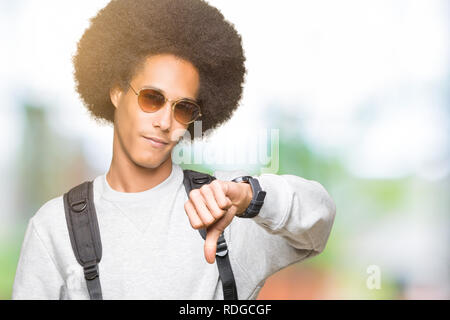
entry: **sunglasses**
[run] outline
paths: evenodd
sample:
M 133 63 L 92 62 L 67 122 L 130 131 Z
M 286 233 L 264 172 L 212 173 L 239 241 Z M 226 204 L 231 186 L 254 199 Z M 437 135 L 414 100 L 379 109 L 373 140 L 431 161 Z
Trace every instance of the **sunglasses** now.
M 129 84 L 130 87 L 138 97 L 138 103 L 143 112 L 149 113 L 153 113 L 159 110 L 169 101 L 171 104 L 175 119 L 181 123 L 187 125 L 193 122 L 202 116 L 200 106 L 196 101 L 186 98 L 182 98 L 175 101 L 167 99 L 163 92 L 159 89 L 151 87 L 146 87 L 139 90 L 138 92 Z

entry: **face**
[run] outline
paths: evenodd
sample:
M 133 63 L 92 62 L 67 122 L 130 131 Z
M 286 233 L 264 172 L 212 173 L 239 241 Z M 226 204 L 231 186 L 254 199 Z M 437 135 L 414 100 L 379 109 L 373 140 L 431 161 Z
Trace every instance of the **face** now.
M 111 100 L 116 109 L 114 123 L 114 145 L 115 151 L 130 159 L 136 165 L 147 168 L 156 168 L 167 161 L 171 161 L 171 152 L 187 129 L 188 125 L 182 124 L 175 119 L 171 103 L 167 101 L 163 107 L 154 113 L 146 113 L 139 107 L 137 94 L 130 88 L 124 92 L 114 87 L 111 91 Z M 167 99 L 174 101 L 181 98 L 197 99 L 200 82 L 198 71 L 190 62 L 183 60 L 172 55 L 165 54 L 148 57 L 140 71 L 130 82 L 131 86 L 138 92 L 142 87 L 153 87 L 162 90 Z M 156 143 L 148 138 L 154 138 L 166 142 L 162 144 Z

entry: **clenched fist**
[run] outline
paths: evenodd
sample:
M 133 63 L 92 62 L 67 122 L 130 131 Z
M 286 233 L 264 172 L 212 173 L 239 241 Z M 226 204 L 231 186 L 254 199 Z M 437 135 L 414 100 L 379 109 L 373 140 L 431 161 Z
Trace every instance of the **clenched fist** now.
M 238 183 L 227 181 L 222 181 L 217 179 L 208 184 L 201 187 L 202 188 L 192 190 L 189 194 L 189 198 L 184 207 L 189 219 L 191 226 L 195 229 L 207 228 L 207 234 L 204 247 L 205 257 L 208 263 L 214 263 L 216 254 L 217 244 L 219 237 L 235 216 L 243 213 L 250 204 L 252 197 L 252 190 L 250 185 L 246 183 Z

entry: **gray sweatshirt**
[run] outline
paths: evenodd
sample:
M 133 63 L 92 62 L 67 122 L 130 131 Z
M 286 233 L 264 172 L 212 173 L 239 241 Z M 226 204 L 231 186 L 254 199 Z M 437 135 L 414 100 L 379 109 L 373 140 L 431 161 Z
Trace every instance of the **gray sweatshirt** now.
M 217 265 L 207 263 L 204 256 L 204 241 L 197 230 L 192 228 L 184 209 L 188 197 L 184 188 L 182 168 L 174 163 L 170 176 L 156 187 L 137 193 L 119 192 L 111 188 L 106 179 L 106 173 L 94 178 L 94 202 L 98 219 L 104 254 L 98 268 L 104 299 L 223 299 L 223 293 Z M 255 299 L 267 278 L 278 270 L 322 252 L 328 239 L 335 215 L 335 204 L 323 186 L 317 182 L 292 175 L 261 174 L 257 177 L 262 187 L 267 193 L 264 204 L 258 216 L 248 219 L 235 217 L 224 233 L 229 249 L 229 256 L 237 287 L 239 299 Z M 46 202 L 29 221 L 21 251 L 12 292 L 12 299 L 89 299 L 84 274 L 73 253 L 65 219 L 63 195 Z M 241 171 L 217 171 L 213 174 L 219 179 L 229 181 L 236 177 L 248 174 Z

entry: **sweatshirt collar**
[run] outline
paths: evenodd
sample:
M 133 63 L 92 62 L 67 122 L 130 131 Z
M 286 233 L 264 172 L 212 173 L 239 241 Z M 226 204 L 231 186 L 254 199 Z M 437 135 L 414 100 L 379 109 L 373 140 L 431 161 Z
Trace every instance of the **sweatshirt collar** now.
M 182 183 L 183 179 L 183 175 L 182 168 L 178 165 L 172 162 L 172 170 L 170 176 L 156 186 L 150 189 L 140 192 L 131 193 L 123 192 L 118 191 L 113 189 L 109 184 L 106 178 L 106 173 L 100 176 L 99 175 L 100 196 L 105 199 L 110 201 L 117 202 L 137 202 L 154 199 L 152 200 L 158 199 L 174 192 L 175 192 L 177 185 Z

